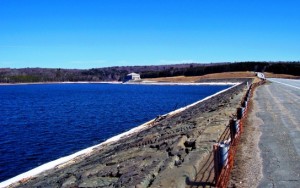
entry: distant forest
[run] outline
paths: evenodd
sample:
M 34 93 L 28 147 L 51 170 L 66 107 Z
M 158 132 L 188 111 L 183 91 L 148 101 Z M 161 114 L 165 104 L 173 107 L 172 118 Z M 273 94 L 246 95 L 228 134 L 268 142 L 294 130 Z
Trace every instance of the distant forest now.
M 68 69 L 30 68 L 13 69 L 9 68 L 0 68 L 0 82 L 5 83 L 39 82 L 57 82 L 70 81 L 74 82 L 79 81 L 122 81 L 125 76 L 130 73 L 133 72 L 141 74 L 142 78 L 170 77 L 175 76 L 199 76 L 212 73 L 231 72 L 244 71 L 269 72 L 279 74 L 288 74 L 298 76 L 300 76 L 300 62 L 236 62 L 234 63 L 222 63 L 200 64 L 197 63 L 185 64 L 150 66 L 129 66 L 101 68 L 86 69 Z

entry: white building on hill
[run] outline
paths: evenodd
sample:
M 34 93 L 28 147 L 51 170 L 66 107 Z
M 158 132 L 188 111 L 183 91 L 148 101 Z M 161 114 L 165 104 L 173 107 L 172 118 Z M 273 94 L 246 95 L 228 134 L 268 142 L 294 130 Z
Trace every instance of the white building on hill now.
M 130 81 L 134 81 L 142 79 L 140 78 L 140 74 L 135 73 L 131 73 L 129 74 L 125 77 L 124 82 Z

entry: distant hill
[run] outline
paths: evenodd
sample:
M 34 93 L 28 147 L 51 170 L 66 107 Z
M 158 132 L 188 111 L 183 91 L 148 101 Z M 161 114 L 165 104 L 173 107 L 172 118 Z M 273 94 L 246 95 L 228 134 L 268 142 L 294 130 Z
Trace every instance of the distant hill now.
M 233 63 L 222 63 L 200 64 L 195 63 L 189 64 L 162 65 L 154 66 L 120 66 L 103 68 L 83 69 L 60 69 L 38 68 L 24 68 L 20 69 L 0 68 L 0 82 L 5 83 L 39 82 L 51 82 L 74 81 L 72 82 L 81 81 L 121 81 L 128 73 L 135 72 L 141 74 L 142 79 L 143 78 L 172 77 L 173 76 L 199 76 L 212 73 L 214 73 L 244 71 L 269 72 L 277 74 L 288 74 L 298 76 L 300 76 L 300 62 L 237 62 Z

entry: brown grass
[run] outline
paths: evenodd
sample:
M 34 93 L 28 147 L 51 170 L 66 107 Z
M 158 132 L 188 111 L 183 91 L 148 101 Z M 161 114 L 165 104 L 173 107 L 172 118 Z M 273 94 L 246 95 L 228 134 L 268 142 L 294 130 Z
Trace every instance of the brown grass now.
M 266 78 L 279 78 L 294 79 L 300 79 L 300 76 L 289 75 L 285 74 L 277 74 L 269 73 L 265 73 Z
M 229 72 L 219 73 L 209 74 L 201 76 L 183 76 L 169 77 L 151 78 L 143 79 L 145 81 L 166 82 L 177 82 L 181 83 L 188 82 L 194 82 L 205 79 L 220 79 L 239 78 L 253 78 L 256 76 L 254 72 L 250 72 L 246 71 L 248 72 Z M 266 78 L 286 78 L 299 79 L 300 77 L 295 76 L 291 75 L 281 74 L 265 73 Z
M 255 77 L 255 73 L 251 72 L 227 72 L 223 73 L 219 73 L 209 74 L 201 76 L 183 76 L 169 77 L 151 78 L 143 79 L 147 81 L 168 82 L 193 82 L 198 81 L 204 79 L 218 79 L 237 78 L 244 78 Z

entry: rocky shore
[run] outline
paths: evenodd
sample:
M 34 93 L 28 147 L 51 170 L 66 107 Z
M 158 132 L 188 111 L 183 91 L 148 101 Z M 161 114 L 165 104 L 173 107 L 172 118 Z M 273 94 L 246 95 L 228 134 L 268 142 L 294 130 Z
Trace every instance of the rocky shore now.
M 226 129 L 228 129 L 228 123 L 231 117 L 235 116 L 237 107 L 239 107 L 246 88 L 246 82 L 235 87 L 176 114 L 157 118 L 148 129 L 140 131 L 118 141 L 108 144 L 103 147 L 95 148 L 91 153 L 77 157 L 69 162 L 46 171 L 37 176 L 26 179 L 13 184 L 9 187 L 142 187 L 185 187 L 189 183 L 194 181 L 204 159 L 209 155 L 212 150 L 212 145 L 218 141 Z

